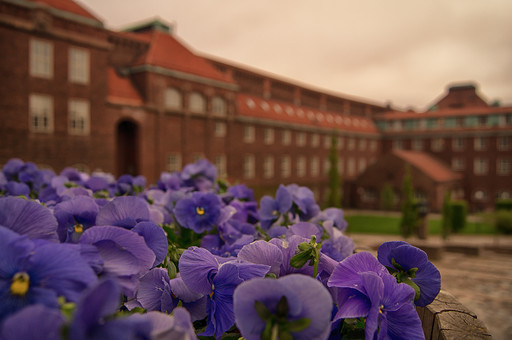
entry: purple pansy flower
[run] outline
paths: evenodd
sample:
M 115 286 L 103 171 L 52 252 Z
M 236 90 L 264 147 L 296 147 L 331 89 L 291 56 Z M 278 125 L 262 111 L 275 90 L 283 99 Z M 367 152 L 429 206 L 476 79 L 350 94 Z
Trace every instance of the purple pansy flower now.
M 76 243 L 84 231 L 88 228 L 96 224 L 96 217 L 99 211 L 99 207 L 93 198 L 86 196 L 77 196 L 59 203 L 54 208 L 54 214 L 58 222 L 58 231 L 60 242 L 67 242 Z
M 301 221 L 308 221 L 319 213 L 320 209 L 318 205 L 315 200 L 313 192 L 309 188 L 296 185 L 297 184 L 291 184 L 286 186 L 286 188 L 291 195 L 293 203 L 297 208 L 299 217 Z
M 421 321 L 412 302 L 414 297 L 414 289 L 406 284 L 396 282 L 395 278 L 389 274 L 385 267 L 370 253 L 364 252 L 352 255 L 340 262 L 334 270 L 326 285 L 337 288 L 335 301 L 339 309 L 334 319 L 366 317 L 365 334 L 366 339 L 373 339 L 378 331 L 379 338 L 424 339 Z
M 19 235 L 11 230 L 0 226 L 0 320 L 28 305 L 35 304 L 42 304 L 52 308 L 58 308 L 57 297 L 63 296 L 70 301 L 77 301 L 82 290 L 98 279 L 93 271 L 76 250 L 65 245 L 51 242 L 38 240 L 34 241 L 23 235 Z
M 57 222 L 51 211 L 35 201 L 26 200 L 22 198 L 14 197 L 0 197 L 0 225 L 8 228 L 19 234 L 28 236 L 33 239 L 43 239 L 58 242 L 57 227 Z
M 103 206 L 98 213 L 96 220 L 97 225 L 110 225 L 122 227 L 127 229 L 131 229 L 138 223 L 144 221 L 149 221 L 150 215 L 147 202 L 141 198 L 133 196 L 121 196 L 115 198 L 110 202 Z
M 396 277 L 398 282 L 403 282 L 409 284 L 415 288 L 419 289 L 419 296 L 417 291 L 416 293 L 415 305 L 423 307 L 431 303 L 435 298 L 439 292 L 441 287 L 441 276 L 439 270 L 429 261 L 426 252 L 403 241 L 392 241 L 383 243 L 378 250 L 378 258 L 379 262 L 386 266 L 392 275 Z
M 243 337 L 248 340 L 261 339 L 265 330 L 279 334 L 284 333 L 291 336 L 295 339 L 327 339 L 330 332 L 331 311 L 333 306 L 330 294 L 322 284 L 313 278 L 299 274 L 294 274 L 276 279 L 254 278 L 239 285 L 234 292 L 234 309 L 236 317 L 236 323 Z
M 132 231 L 120 227 L 112 226 L 96 226 L 88 229 L 83 233 L 79 241 L 80 245 L 92 245 L 96 247 L 103 262 L 103 266 L 98 274 L 103 277 L 113 277 L 118 280 L 122 288 L 124 294 L 129 297 L 133 297 L 137 288 L 139 277 L 143 275 L 153 266 L 156 257 L 154 252 L 148 247 L 143 237 Z
M 260 215 L 261 225 L 263 229 L 268 230 L 281 216 L 286 216 L 292 207 L 292 197 L 290 193 L 284 185 L 280 185 L 276 193 L 275 199 L 269 196 L 263 196 L 260 202 L 260 208 L 259 213 Z
M 210 230 L 218 223 L 221 216 L 222 203 L 219 197 L 212 193 L 195 192 L 190 196 L 182 199 L 178 201 L 174 210 L 175 216 L 177 221 L 182 227 L 193 230 L 194 232 L 199 233 Z
M 189 164 L 184 167 L 181 173 L 181 178 L 186 186 L 193 187 L 200 191 L 204 191 L 211 190 L 214 184 L 217 177 L 217 170 L 215 166 L 206 159 L 201 159 L 193 163 Z
M 5 340 L 31 340 L 35 339 L 44 340 L 61 340 L 61 328 L 64 324 L 65 320 L 59 309 L 49 308 L 40 304 L 28 306 L 10 316 L 4 321 L 0 331 L 0 339 Z
M 341 232 L 345 231 L 348 225 L 347 221 L 344 218 L 344 214 L 343 210 L 339 208 L 335 208 L 331 207 L 326 209 L 322 211 L 314 217 L 311 221 L 313 223 L 322 223 L 326 221 L 332 221 L 332 226 L 338 228 Z
M 193 291 L 207 295 L 207 307 L 208 317 L 206 330 L 200 335 L 219 337 L 230 328 L 232 327 L 235 321 L 235 317 L 233 311 L 233 293 L 235 288 L 243 281 L 256 277 L 262 277 L 269 271 L 270 266 L 251 263 L 235 260 L 219 263 L 218 259 L 206 249 L 194 247 L 191 247 L 184 252 L 181 257 L 179 263 L 179 270 L 184 283 Z

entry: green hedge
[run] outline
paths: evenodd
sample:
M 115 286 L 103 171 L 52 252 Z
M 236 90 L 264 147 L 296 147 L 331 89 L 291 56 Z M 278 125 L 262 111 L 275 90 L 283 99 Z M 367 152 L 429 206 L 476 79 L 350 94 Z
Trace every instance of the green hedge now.
M 495 209 L 496 211 L 501 210 L 505 210 L 512 211 L 512 199 L 498 199 L 495 203 Z
M 452 231 L 456 233 L 463 230 L 466 224 L 467 215 L 468 207 L 467 202 L 462 200 L 456 201 L 451 201 L 450 206 L 452 224 L 451 222 Z

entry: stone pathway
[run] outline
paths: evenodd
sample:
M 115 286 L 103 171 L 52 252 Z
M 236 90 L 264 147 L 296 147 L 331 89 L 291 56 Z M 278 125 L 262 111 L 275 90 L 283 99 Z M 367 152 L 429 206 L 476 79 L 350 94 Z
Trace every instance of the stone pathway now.
M 442 258 L 433 262 L 440 271 L 442 279 L 442 288 L 452 294 L 464 305 L 477 314 L 478 318 L 484 322 L 495 340 L 507 340 L 512 339 L 512 254 L 500 254 L 490 250 L 482 250 L 479 256 L 472 256 L 460 253 L 444 252 Z M 484 247 L 494 245 L 512 247 L 512 237 L 501 236 L 497 239 L 491 236 L 457 236 L 450 237 L 449 243 L 461 244 Z M 360 250 L 369 250 L 375 253 L 376 246 L 383 242 L 400 239 L 395 236 L 383 235 L 350 234 L 356 245 Z M 426 241 L 430 244 L 443 244 L 441 238 L 431 237 Z M 421 242 L 417 240 L 408 240 L 412 243 Z

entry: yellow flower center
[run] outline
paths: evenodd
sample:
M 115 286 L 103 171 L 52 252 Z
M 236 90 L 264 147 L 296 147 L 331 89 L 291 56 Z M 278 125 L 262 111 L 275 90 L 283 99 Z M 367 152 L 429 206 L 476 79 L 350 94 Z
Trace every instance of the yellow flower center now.
M 24 296 L 27 292 L 29 288 L 30 281 L 29 276 L 26 272 L 17 272 L 13 277 L 12 282 L 10 288 L 11 294 L 14 295 Z
M 74 232 L 77 233 L 81 233 L 79 234 L 83 233 L 83 225 L 79 224 L 76 224 L 74 228 Z
M 203 207 L 198 206 L 197 208 L 196 206 L 196 213 L 199 215 L 204 215 L 205 213 L 205 211 Z

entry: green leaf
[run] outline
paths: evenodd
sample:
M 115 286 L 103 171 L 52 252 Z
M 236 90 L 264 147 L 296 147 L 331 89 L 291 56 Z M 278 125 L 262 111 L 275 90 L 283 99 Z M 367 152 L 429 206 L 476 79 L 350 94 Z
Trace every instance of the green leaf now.
M 267 321 L 271 319 L 272 314 L 271 313 L 265 305 L 260 301 L 255 301 L 254 306 L 255 309 L 258 315 L 263 321 Z
M 299 332 L 305 330 L 311 323 L 311 319 L 307 318 L 303 318 L 296 320 L 287 322 L 286 327 L 286 329 L 290 332 Z

